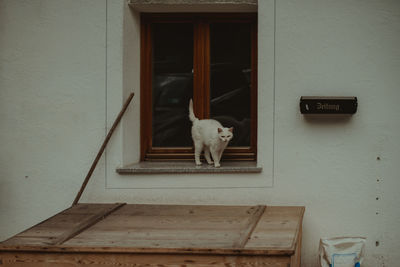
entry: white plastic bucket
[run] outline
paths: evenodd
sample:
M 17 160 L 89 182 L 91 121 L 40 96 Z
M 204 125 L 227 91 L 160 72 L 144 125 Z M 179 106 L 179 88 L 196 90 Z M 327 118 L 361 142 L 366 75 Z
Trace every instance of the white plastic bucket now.
M 325 239 L 320 239 L 319 253 L 320 267 L 361 267 L 364 256 L 365 238 L 361 237 L 335 237 L 337 238 Z

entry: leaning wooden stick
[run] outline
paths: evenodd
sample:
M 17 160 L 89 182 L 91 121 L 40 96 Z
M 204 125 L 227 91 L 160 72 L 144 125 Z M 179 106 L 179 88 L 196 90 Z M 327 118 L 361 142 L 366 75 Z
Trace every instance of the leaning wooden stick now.
M 105 148 L 113 133 L 120 121 L 125 112 L 129 105 L 135 93 L 131 93 L 125 102 L 120 112 L 114 122 L 105 139 L 99 151 L 98 152 L 96 157 L 92 164 L 90 169 L 87 174 L 83 183 L 72 205 L 72 206 L 77 204 L 85 188 L 86 187 L 93 172 L 105 149 Z

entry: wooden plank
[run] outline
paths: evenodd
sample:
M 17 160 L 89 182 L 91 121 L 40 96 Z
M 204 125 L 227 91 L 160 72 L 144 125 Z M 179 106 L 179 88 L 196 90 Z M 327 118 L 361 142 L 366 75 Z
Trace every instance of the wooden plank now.
M 246 230 L 249 218 L 224 218 L 204 219 L 197 217 L 187 218 L 183 218 L 172 216 L 166 216 L 157 218 L 153 220 L 156 217 L 142 216 L 113 216 L 102 222 L 101 222 L 94 227 L 88 230 L 89 231 L 101 230 L 112 233 L 118 231 L 128 232 L 135 231 L 149 231 L 153 232 L 176 231 L 178 232 L 183 231 L 219 231 Z
M 11 241 L 17 236 L 26 232 L 32 231 L 32 229 L 36 228 L 40 225 L 48 222 L 54 220 L 55 217 L 59 215 L 59 214 L 60 213 L 56 214 L 33 226 L 14 236 L 0 243 L 1 244 L 6 244 L 6 243 Z M 61 212 L 64 212 L 72 208 L 70 207 Z
M 253 266 L 276 267 L 288 267 L 290 263 L 290 257 L 285 257 L 245 256 L 229 256 L 207 255 L 184 255 L 134 254 L 121 254 L 107 253 L 97 254 L 75 253 L 0 253 L 0 261 L 4 267 L 28 267 L 33 266 L 38 267 L 59 266 L 63 267 L 78 266 L 84 266 L 88 267 L 93 266 L 135 266 L 158 267 L 170 267 L 183 266 L 187 267 L 210 266 L 218 267 L 235 266 Z
M 280 249 L 295 251 L 296 241 L 298 237 L 299 230 L 304 212 L 304 207 L 267 207 L 248 242 L 245 247 L 255 249 L 261 248 Z
M 128 204 L 123 207 L 114 213 L 113 215 L 130 215 L 134 216 L 138 215 L 145 216 L 194 216 L 203 217 L 201 216 L 213 217 L 222 217 L 226 216 L 235 217 L 247 217 L 257 212 L 258 206 L 233 206 L 211 205 L 202 206 L 194 205 L 158 205 Z
M 191 240 L 188 236 L 188 238 L 182 238 L 173 240 L 169 239 L 132 239 L 133 237 L 129 235 L 127 239 L 126 236 L 119 235 L 120 240 L 116 241 L 118 237 L 114 235 L 112 238 L 107 238 L 103 236 L 100 238 L 86 238 L 88 237 L 74 239 L 74 240 L 65 244 L 71 246 L 82 246 L 80 245 L 95 247 L 110 247 L 114 246 L 130 248 L 135 248 L 139 249 L 144 248 L 150 248 L 155 252 L 157 248 L 169 249 L 178 252 L 183 248 L 193 249 L 200 248 L 208 249 L 211 254 L 214 249 L 232 248 L 232 242 L 236 239 L 231 237 L 231 240 L 224 240 L 222 235 L 216 235 L 221 239 L 212 238 L 208 235 L 209 239 L 194 240 L 194 238 L 198 237 L 199 235 L 194 236 Z
M 74 246 L 84 245 L 91 246 L 105 246 L 109 247 L 116 246 L 130 247 L 175 248 L 232 248 L 244 243 L 248 233 L 253 225 L 254 216 L 257 217 L 260 211 L 260 207 L 239 206 L 235 207 L 213 206 L 171 206 L 149 205 L 126 205 L 99 223 L 65 243 L 65 245 Z
M 234 243 L 233 247 L 238 248 L 243 248 L 249 239 L 256 226 L 264 212 L 266 208 L 265 206 L 258 206 L 256 211 L 252 215 L 248 221 L 248 223 L 246 227 L 239 234 L 239 239 Z
M 19 234 L 1 243 L 2 246 L 10 246 L 17 245 L 21 246 L 28 245 L 36 245 L 49 246 L 59 244 L 66 240 L 74 234 L 78 233 L 97 221 L 95 219 L 100 219 L 108 213 L 111 212 L 122 204 L 79 204 L 70 208 Z
M 69 211 L 78 208 L 76 207 L 71 207 L 65 210 L 22 232 L 1 243 L 1 245 L 9 246 L 16 245 L 20 245 L 22 246 L 31 244 L 32 245 L 49 245 L 53 239 L 60 235 L 67 229 L 76 223 L 80 221 L 83 217 L 78 218 L 76 217 L 69 217 L 69 216 L 61 218 L 60 214 L 68 213 Z M 56 230 L 54 226 L 58 226 L 59 229 L 61 229 L 61 233 Z M 65 218 L 70 218 L 69 222 Z M 85 205 L 78 205 L 81 206 L 87 206 Z
M 286 256 L 290 257 L 294 254 L 292 250 L 274 249 L 254 249 L 220 248 L 169 248 L 161 247 L 157 248 L 153 247 L 126 247 L 120 246 L 112 247 L 90 246 L 69 246 L 64 244 L 57 246 L 42 246 L 28 245 L 0 246 L 0 252 L 10 252 L 21 253 L 25 252 L 46 253 L 101 253 L 133 254 L 176 254 L 209 255 L 225 255 L 270 256 Z
M 63 214 L 69 215 L 73 214 L 80 214 L 82 215 L 95 214 L 103 212 L 103 210 L 115 205 L 115 203 L 80 203 L 78 204 L 73 206 L 70 208 L 60 213 Z
M 112 206 L 106 208 L 100 212 L 88 217 L 84 220 L 79 223 L 73 228 L 69 229 L 61 235 L 54 240 L 52 244 L 55 245 L 59 245 L 63 243 L 88 228 L 95 224 L 122 206 L 126 204 L 124 203 L 117 203 L 113 205 L 110 205 Z

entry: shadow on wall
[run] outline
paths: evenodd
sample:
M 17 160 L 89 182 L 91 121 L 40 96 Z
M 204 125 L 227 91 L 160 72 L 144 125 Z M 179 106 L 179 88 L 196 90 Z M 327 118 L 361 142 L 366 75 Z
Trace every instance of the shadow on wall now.
M 326 114 L 324 115 L 303 115 L 303 118 L 306 123 L 315 125 L 328 126 L 326 125 L 332 126 L 346 124 L 351 122 L 353 117 L 352 115 L 340 115 Z

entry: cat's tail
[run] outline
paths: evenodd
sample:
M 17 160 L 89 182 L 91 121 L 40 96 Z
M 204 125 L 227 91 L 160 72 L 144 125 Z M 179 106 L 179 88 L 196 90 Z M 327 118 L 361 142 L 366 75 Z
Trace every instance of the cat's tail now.
M 199 119 L 197 118 L 196 118 L 194 113 L 193 110 L 193 103 L 192 99 L 190 99 L 189 106 L 189 117 L 190 121 L 195 122 L 197 120 Z

